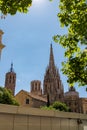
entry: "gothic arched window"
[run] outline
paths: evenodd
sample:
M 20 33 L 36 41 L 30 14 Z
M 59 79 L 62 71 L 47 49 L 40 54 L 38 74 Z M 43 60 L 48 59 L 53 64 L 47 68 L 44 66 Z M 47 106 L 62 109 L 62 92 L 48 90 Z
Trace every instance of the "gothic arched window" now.
M 11 83 L 11 76 L 10 74 L 9 83 Z

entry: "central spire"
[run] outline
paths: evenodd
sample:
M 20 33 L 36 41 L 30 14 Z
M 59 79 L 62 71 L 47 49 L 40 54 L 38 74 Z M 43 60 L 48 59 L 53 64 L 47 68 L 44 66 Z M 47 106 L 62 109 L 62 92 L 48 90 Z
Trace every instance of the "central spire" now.
M 55 63 L 54 58 L 52 45 L 51 43 L 50 48 L 50 53 L 49 64 L 46 70 L 46 74 L 45 72 L 43 87 L 44 91 L 44 96 L 45 94 L 48 98 L 49 96 L 49 101 L 51 104 L 55 101 L 62 101 L 64 96 L 64 92 L 62 82 L 60 78 L 60 75 L 59 75 L 57 67 L 56 68 L 54 61 Z
M 49 67 L 52 68 L 55 66 L 53 53 L 52 43 L 50 46 L 50 54 L 49 63 Z

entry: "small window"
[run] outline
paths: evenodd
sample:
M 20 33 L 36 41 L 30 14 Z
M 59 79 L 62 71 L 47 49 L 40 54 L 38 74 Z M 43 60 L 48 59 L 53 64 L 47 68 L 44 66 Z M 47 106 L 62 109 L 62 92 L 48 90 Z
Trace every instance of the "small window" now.
M 26 104 L 29 104 L 29 99 L 26 99 Z
M 9 78 L 9 83 L 11 83 L 11 74 Z
M 9 79 L 9 83 L 11 83 L 11 79 Z
M 35 90 L 37 90 L 37 86 L 35 86 Z

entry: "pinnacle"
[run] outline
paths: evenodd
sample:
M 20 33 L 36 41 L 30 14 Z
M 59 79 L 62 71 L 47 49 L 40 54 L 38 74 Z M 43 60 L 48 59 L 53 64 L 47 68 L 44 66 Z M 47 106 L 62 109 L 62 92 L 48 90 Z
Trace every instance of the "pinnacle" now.
M 52 68 L 50 69 L 55 68 L 54 58 L 52 45 L 51 43 L 50 48 L 50 56 L 49 63 L 49 67 Z

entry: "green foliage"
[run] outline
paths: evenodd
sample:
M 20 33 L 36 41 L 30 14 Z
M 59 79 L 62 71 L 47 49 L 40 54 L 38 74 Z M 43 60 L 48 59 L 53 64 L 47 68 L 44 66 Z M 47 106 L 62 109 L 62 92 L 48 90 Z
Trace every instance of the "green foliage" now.
M 86 0 L 60 0 L 60 4 L 59 5 L 60 11 L 57 16 L 58 16 L 61 24 L 61 27 L 67 27 L 68 31 L 66 32 L 68 33 L 61 36 L 62 35 L 56 35 L 53 37 L 54 41 L 58 43 L 64 48 L 65 48 L 65 54 L 64 54 L 67 59 L 66 61 L 62 63 L 63 67 L 62 70 L 65 75 L 67 75 L 68 79 L 68 81 L 70 84 L 70 85 L 77 82 L 80 85 L 78 86 L 87 85 L 87 51 L 80 50 L 82 46 L 85 47 L 87 46 L 87 4 Z
M 19 104 L 15 99 L 11 93 L 11 91 L 6 89 L 7 88 L 4 88 L 0 87 L 0 103 L 3 104 L 17 105 L 18 107 Z
M 53 106 L 53 108 L 57 110 L 62 111 L 68 112 L 69 110 L 69 109 L 66 105 L 65 103 L 59 102 L 55 101 L 57 102 L 54 102 L 52 106 Z
M 41 109 L 48 110 L 52 110 L 63 111 L 68 112 L 69 111 L 69 107 L 65 105 L 67 104 L 60 102 L 55 101 L 57 102 L 55 102 L 51 105 L 49 107 L 45 106 L 41 107 Z
M 62 69 L 63 73 L 67 75 L 68 79 L 68 81 L 72 87 L 73 83 L 78 82 L 80 87 L 82 84 L 82 86 L 87 85 L 87 54 L 84 52 L 81 53 L 79 53 L 78 56 L 69 58 L 69 60 L 66 60 L 68 61 L 62 63 L 63 67 Z
M 41 106 L 41 109 L 44 110 L 55 110 L 55 108 L 52 108 L 54 107 L 50 105 L 49 107 L 45 106 Z
M 31 6 L 32 2 L 32 0 L 0 0 L 0 9 L 1 13 L 5 15 L 9 14 L 13 15 L 16 14 L 17 11 L 25 13 L 27 12 L 29 7 Z

